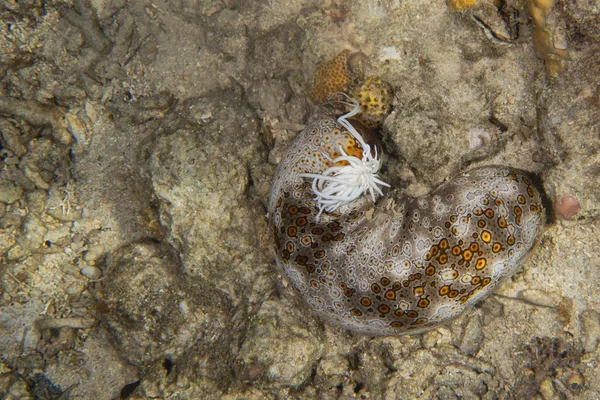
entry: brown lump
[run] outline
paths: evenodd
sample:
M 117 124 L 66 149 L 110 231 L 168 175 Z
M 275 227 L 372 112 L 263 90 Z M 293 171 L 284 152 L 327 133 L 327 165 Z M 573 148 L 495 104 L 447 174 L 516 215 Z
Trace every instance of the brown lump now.
M 528 0 L 528 8 L 534 23 L 533 44 L 537 57 L 545 61 L 546 65 L 546 73 L 549 78 L 556 78 L 564 69 L 564 65 L 563 61 L 569 58 L 569 51 L 555 47 L 552 33 L 546 29 L 546 20 L 554 5 L 554 0 Z
M 345 92 L 350 82 L 350 77 L 347 66 L 347 58 L 350 52 L 349 50 L 344 50 L 331 60 L 321 63 L 315 73 L 313 83 L 309 93 L 312 100 L 318 103 L 323 103 L 327 101 L 332 94 L 339 92 Z
M 457 10 L 462 10 L 464 9 L 473 7 L 476 3 L 478 1 L 474 0 L 449 0 L 448 3 L 449 6 Z
M 373 128 L 380 126 L 385 118 L 390 112 L 392 99 L 392 91 L 389 85 L 377 76 L 370 76 L 362 83 L 351 91 L 350 95 L 359 102 L 360 108 L 360 112 L 357 117 L 367 126 Z

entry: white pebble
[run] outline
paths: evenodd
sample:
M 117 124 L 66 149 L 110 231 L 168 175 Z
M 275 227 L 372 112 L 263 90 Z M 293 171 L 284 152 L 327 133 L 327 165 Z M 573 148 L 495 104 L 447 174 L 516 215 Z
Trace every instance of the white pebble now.
M 80 270 L 80 273 L 85 276 L 91 279 L 98 279 L 102 274 L 102 272 L 100 268 L 93 266 L 86 266 Z

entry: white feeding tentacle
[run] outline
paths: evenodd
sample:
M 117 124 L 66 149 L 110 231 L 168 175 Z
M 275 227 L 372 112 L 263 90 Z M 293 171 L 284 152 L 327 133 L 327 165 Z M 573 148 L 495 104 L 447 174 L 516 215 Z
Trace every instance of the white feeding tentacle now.
M 320 174 L 304 173 L 302 177 L 313 179 L 312 187 L 319 210 L 317 221 L 323 211 L 330 213 L 342 206 L 350 203 L 368 191 L 375 202 L 375 192 L 383 196 L 380 186 L 391 186 L 380 179 L 378 173 L 381 167 L 376 148 L 374 157 L 371 153 L 370 147 L 347 119 L 357 114 L 360 108 L 357 101 L 342 93 L 352 102 L 353 108 L 350 112 L 339 117 L 337 122 L 346 128 L 351 135 L 356 139 L 363 149 L 362 158 L 348 155 L 340 146 L 341 156 L 329 161 L 335 164 L 346 161 L 348 165 L 330 167 Z

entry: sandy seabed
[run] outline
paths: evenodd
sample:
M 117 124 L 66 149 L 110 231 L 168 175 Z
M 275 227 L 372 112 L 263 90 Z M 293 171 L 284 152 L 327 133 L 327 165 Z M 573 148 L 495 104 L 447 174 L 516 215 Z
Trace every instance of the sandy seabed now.
M 0 399 L 149 399 L 419 399 L 595 399 L 600 397 L 600 282 L 598 250 L 600 246 L 600 15 L 597 0 L 558 1 L 540 15 L 523 0 L 479 1 L 474 7 L 457 10 L 443 1 L 235 0 L 124 1 L 113 0 L 29 1 L 0 3 Z M 419 335 L 375 338 L 357 335 L 327 324 L 312 315 L 275 266 L 265 212 L 272 176 L 284 149 L 320 106 L 311 102 L 308 89 L 317 65 L 346 49 L 362 55 L 364 75 L 378 75 L 394 89 L 393 107 L 380 132 L 386 150 L 384 178 L 410 195 L 423 194 L 467 167 L 498 164 L 537 172 L 553 205 L 573 197 L 581 209 L 568 220 L 561 211 L 544 230 L 539 244 L 520 272 L 488 299 L 447 326 Z

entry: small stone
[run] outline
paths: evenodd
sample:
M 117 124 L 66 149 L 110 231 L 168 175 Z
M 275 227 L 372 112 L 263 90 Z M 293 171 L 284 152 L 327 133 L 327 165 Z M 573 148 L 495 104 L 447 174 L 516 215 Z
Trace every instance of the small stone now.
M 4 121 L 0 121 L 0 133 L 4 140 L 5 147 L 13 152 L 17 157 L 21 157 L 27 153 L 27 149 L 26 145 L 21 142 L 21 134 L 19 130 L 9 122 L 6 120 L 2 120 Z
M 0 202 L 7 204 L 11 204 L 18 200 L 21 196 L 23 192 L 22 188 L 13 184 L 12 182 L 6 181 L 0 181 Z
M 61 126 L 54 126 L 52 130 L 52 135 L 56 140 L 64 145 L 69 146 L 73 141 L 73 137 L 67 129 Z
M 70 112 L 65 115 L 66 122 L 68 130 L 78 143 L 82 143 L 85 142 L 88 136 L 87 134 L 87 130 L 85 126 L 81 121 L 78 116 Z
M 595 310 L 587 310 L 582 312 L 580 316 L 580 321 L 581 321 L 584 339 L 583 340 L 583 345 L 585 352 L 590 353 L 594 352 L 598 347 L 600 340 L 600 313 Z
M 565 195 L 561 197 L 560 202 L 554 202 L 554 208 L 555 212 L 563 218 L 567 220 L 571 220 L 581 210 L 581 206 L 578 200 L 574 197 L 570 195 Z
M 557 399 L 558 395 L 553 385 L 552 380 L 551 378 L 546 378 L 541 384 L 539 390 L 539 391 L 542 395 L 542 397 L 546 400 L 550 400 Z
M 80 270 L 81 274 L 89 278 L 94 280 L 98 279 L 102 275 L 102 271 L 100 268 L 93 266 L 86 266 Z
M 26 177 L 30 179 L 38 189 L 48 190 L 51 186 L 46 182 L 44 181 L 39 172 L 34 170 L 27 166 L 24 172 Z
M 41 245 L 44 241 L 44 237 L 48 231 L 48 229 L 38 216 L 35 216 L 32 214 L 28 214 L 25 218 L 22 226 L 23 238 L 28 242 L 30 246 L 37 247 Z
M 63 242 L 70 237 L 71 233 L 71 224 L 57 224 L 55 225 L 46 225 L 49 229 L 44 236 L 43 242 L 50 245 L 57 244 Z
M 482 320 L 480 316 L 476 315 L 470 319 L 465 328 L 463 333 L 462 340 L 460 345 L 460 349 L 464 354 L 469 355 L 475 355 L 479 350 L 481 345 L 482 339 Z
M 585 379 L 583 375 L 579 372 L 575 372 L 570 375 L 567 381 L 567 384 L 570 390 L 574 392 L 579 392 L 583 387 L 585 383 Z
M 95 219 L 89 218 L 84 218 L 74 221 L 72 229 L 73 233 L 76 233 L 82 235 L 86 235 L 90 233 L 90 231 L 99 230 L 102 226 L 101 222 Z
M 482 316 L 483 322 L 482 320 L 483 325 L 487 325 L 494 319 L 505 315 L 504 310 L 504 305 L 499 301 L 495 298 L 491 298 L 484 302 L 481 306 Z
M 18 260 L 22 259 L 26 257 L 28 253 L 26 249 L 22 246 L 20 244 L 16 244 L 12 247 L 11 247 L 7 253 L 7 258 L 10 260 Z
M 434 382 L 440 386 L 445 386 L 454 391 L 459 392 L 462 396 L 450 398 L 482 398 L 480 397 L 488 391 L 487 386 L 481 379 L 476 371 L 469 367 L 455 364 L 456 365 L 449 365 L 443 368 L 438 375 L 433 378 Z
M 7 394 L 8 394 L 10 399 L 22 399 L 31 398 L 27 382 L 22 379 L 15 380 L 13 379 L 9 381 L 10 385 L 5 389 Z
M 90 246 L 84 255 L 84 260 L 88 262 L 93 262 L 97 260 L 101 257 L 104 252 L 104 248 L 105 249 L 103 245 L 92 245 L 94 246 Z
M 349 367 L 349 363 L 347 358 L 340 355 L 335 355 L 323 358 L 318 365 L 314 383 L 317 388 L 321 390 L 328 390 L 343 384 L 345 378 L 346 378 Z
M 422 338 L 421 343 L 424 348 L 429 348 L 438 347 L 443 344 L 451 343 L 452 336 L 451 331 L 447 328 L 442 327 L 432 331 L 425 333 Z
M 266 369 L 266 367 L 261 364 L 256 363 L 252 363 L 247 365 L 240 375 L 239 379 L 247 381 L 253 381 L 259 378 L 263 374 Z
M 562 297 L 562 299 L 558 307 L 558 312 L 560 321 L 566 326 L 570 323 L 573 318 L 574 312 L 574 303 L 572 299 L 566 297 Z
M 27 193 L 28 207 L 29 211 L 35 213 L 40 214 L 43 212 L 46 205 L 46 202 L 48 195 L 47 191 L 42 189 L 38 189 Z
M 86 102 L 84 106 L 85 112 L 91 123 L 94 124 L 98 121 L 99 117 L 97 112 L 95 108 L 91 102 Z
M 11 227 L 15 227 L 17 229 L 21 227 L 23 223 L 23 217 L 18 214 L 13 212 L 8 213 L 7 214 L 5 209 L 5 214 L 1 220 L 0 221 L 0 228 L 2 229 L 6 229 Z

